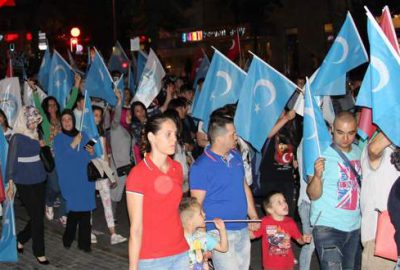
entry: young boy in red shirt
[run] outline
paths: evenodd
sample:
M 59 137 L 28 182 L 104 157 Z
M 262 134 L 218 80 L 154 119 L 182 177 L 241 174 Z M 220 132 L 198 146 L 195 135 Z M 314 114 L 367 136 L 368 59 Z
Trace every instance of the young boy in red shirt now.
M 252 233 L 251 234 L 252 239 L 262 237 L 262 243 L 263 265 L 264 270 L 290 270 L 294 268 L 295 260 L 291 246 L 291 238 L 295 239 L 300 245 L 311 242 L 311 235 L 301 235 L 301 234 L 295 222 L 292 218 L 288 217 L 288 205 L 282 193 L 277 191 L 271 191 L 263 202 L 264 210 L 268 215 L 263 218 L 259 230 Z

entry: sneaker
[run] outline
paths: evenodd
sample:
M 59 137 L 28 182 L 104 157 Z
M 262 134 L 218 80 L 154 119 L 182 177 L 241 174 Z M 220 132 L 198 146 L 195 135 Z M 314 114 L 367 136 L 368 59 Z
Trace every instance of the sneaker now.
M 95 234 L 91 233 L 91 243 L 93 244 L 97 243 L 97 238 Z
M 111 245 L 113 245 L 121 243 L 127 241 L 127 238 L 124 237 L 119 234 L 112 234 L 111 237 Z
M 61 216 L 59 219 L 60 222 L 63 227 L 66 227 L 67 221 L 67 217 L 65 216 Z
M 50 207 L 46 206 L 45 208 L 45 212 L 46 218 L 50 221 L 54 219 L 54 214 L 53 207 Z

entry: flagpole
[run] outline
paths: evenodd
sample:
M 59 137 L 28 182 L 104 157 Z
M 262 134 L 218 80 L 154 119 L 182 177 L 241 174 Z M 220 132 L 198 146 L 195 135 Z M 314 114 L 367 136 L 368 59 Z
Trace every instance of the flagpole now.
M 80 124 L 80 128 L 79 131 L 82 132 L 83 123 L 86 109 L 86 104 L 87 94 L 87 90 L 85 90 L 84 102 L 84 106 L 83 110 Z M 78 151 L 80 151 L 80 144 L 78 144 Z
M 239 63 L 240 61 L 239 65 L 242 69 L 243 67 L 242 54 L 240 40 L 239 31 L 237 26 L 236 32 L 238 41 L 239 51 Z
M 228 220 L 221 220 L 225 223 L 258 223 L 262 221 L 259 219 L 244 219 L 230 220 L 226 219 Z M 205 220 L 206 223 L 214 223 L 214 221 L 212 220 Z

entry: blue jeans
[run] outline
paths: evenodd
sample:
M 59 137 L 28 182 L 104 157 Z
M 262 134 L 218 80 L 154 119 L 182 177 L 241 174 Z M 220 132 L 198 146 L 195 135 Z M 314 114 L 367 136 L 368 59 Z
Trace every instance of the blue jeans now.
M 227 230 L 227 233 L 229 248 L 228 252 L 222 253 L 217 251 L 213 251 L 213 255 L 212 259 L 214 266 L 214 270 L 240 270 L 249 269 L 250 263 L 250 255 L 251 247 L 249 234 L 247 226 L 246 228 L 239 230 Z M 218 231 L 214 230 L 209 232 L 214 235 L 218 235 Z
M 188 270 L 189 268 L 189 257 L 187 252 L 184 252 L 177 255 L 154 259 L 147 259 L 139 260 L 139 264 L 138 269 L 141 270 Z
M 51 207 L 53 207 L 54 203 L 58 196 L 60 199 L 60 206 L 58 212 L 60 217 L 61 216 L 65 216 L 66 214 L 66 202 L 61 193 L 57 174 L 55 168 L 52 172 L 48 173 L 47 173 L 46 194 L 46 206 Z
M 396 264 L 395 270 L 400 270 L 400 257 L 399 255 L 398 260 Z
M 315 226 L 313 232 L 315 246 L 320 262 L 320 270 L 351 270 L 355 269 L 355 263 L 358 252 L 360 248 L 360 229 L 349 232 L 341 231 L 330 227 L 322 226 Z
M 310 221 L 310 210 L 311 204 L 308 202 L 303 200 L 300 205 L 298 209 L 301 220 L 302 226 L 302 230 L 303 234 L 312 234 L 312 227 Z M 299 258 L 299 270 L 309 270 L 313 253 L 315 248 L 314 241 L 312 240 L 310 244 L 306 244 L 302 246 Z

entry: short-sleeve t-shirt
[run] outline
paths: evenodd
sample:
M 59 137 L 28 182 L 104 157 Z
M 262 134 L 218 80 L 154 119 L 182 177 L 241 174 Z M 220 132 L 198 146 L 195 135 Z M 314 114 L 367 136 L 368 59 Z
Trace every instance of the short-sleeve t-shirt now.
M 312 224 L 330 227 L 334 228 L 338 230 L 348 232 L 356 230 L 360 228 L 361 217 L 359 200 L 360 194 L 360 188 L 358 184 L 356 176 L 351 169 L 342 159 L 332 147 L 328 147 L 322 155 L 325 159 L 325 169 L 323 173 L 323 181 L 322 196 L 317 200 L 311 202 L 311 213 L 310 220 Z M 360 162 L 361 152 L 357 145 L 353 144 L 350 152 L 344 153 L 358 173 L 361 175 L 361 166 Z
M 211 251 L 215 248 L 218 242 L 213 236 L 206 232 L 197 230 L 194 234 L 185 236 L 189 246 L 189 260 L 190 266 L 189 270 L 202 270 L 204 269 L 203 265 L 205 261 L 204 258 L 206 252 Z
M 208 146 L 199 158 L 195 161 L 190 170 L 189 182 L 191 190 L 202 190 L 206 192 L 203 204 L 204 211 L 208 220 L 212 220 L 215 218 L 220 218 L 224 220 L 240 220 L 247 219 L 247 201 L 244 186 L 244 170 L 242 157 L 236 150 L 232 150 L 225 161 L 222 156 L 212 152 Z M 239 230 L 247 227 L 247 223 L 226 223 L 227 230 Z M 216 229 L 214 223 L 207 223 L 207 230 L 212 230 Z
M 271 216 L 267 216 L 262 219 L 260 229 L 254 233 L 255 237 L 262 237 L 262 243 L 263 265 L 264 268 L 292 268 L 294 265 L 294 255 L 291 246 L 291 238 L 298 239 L 302 236 L 296 224 L 292 218 L 286 217 L 281 221 L 274 220 Z
M 180 164 L 168 157 L 169 168 L 166 174 L 161 172 L 148 155 L 136 166 L 131 171 L 127 178 L 126 187 L 127 193 L 134 193 L 143 195 L 143 230 L 140 254 L 140 259 L 152 259 L 175 255 L 188 250 L 188 246 L 184 236 L 184 232 L 179 214 L 179 204 L 182 197 L 182 185 L 183 179 L 182 170 Z

